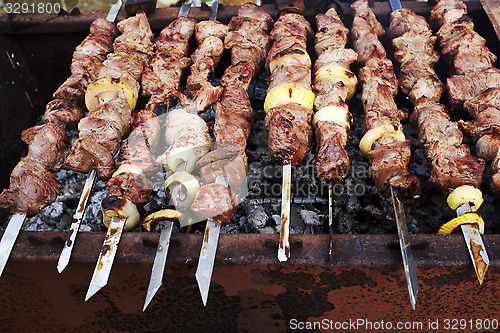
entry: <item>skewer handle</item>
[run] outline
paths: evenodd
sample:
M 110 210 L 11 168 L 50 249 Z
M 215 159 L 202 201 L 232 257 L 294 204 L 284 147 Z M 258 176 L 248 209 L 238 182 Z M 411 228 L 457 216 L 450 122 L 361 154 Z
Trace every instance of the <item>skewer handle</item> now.
M 281 218 L 280 239 L 278 253 L 278 259 L 280 262 L 287 261 L 290 256 L 289 231 L 290 233 L 290 207 L 291 197 L 291 163 L 283 166 L 282 200 L 281 211 Z

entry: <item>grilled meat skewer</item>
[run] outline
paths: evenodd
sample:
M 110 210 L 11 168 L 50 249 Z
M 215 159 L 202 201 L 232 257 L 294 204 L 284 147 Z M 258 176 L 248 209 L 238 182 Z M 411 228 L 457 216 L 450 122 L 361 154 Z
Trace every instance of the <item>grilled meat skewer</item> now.
M 398 188 L 405 196 L 415 196 L 419 191 L 419 179 L 408 171 L 408 165 L 410 158 L 410 140 L 406 139 L 402 129 L 401 120 L 408 116 L 396 106 L 394 99 L 398 88 L 398 84 L 391 61 L 385 57 L 386 52 L 378 38 L 378 34 L 383 34 L 383 29 L 372 20 L 368 21 L 363 18 L 367 16 L 366 11 L 371 12 L 366 1 L 357 1 L 352 6 L 356 14 L 353 22 L 352 33 L 354 40 L 354 47 L 358 55 L 358 62 L 364 63 L 364 67 L 360 71 L 360 77 L 363 82 L 362 102 L 365 110 L 364 129 L 365 134 L 360 143 L 360 148 L 370 161 L 372 177 L 379 192 L 384 196 L 388 196 L 390 187 Z
M 436 34 L 446 60 L 450 63 L 450 73 L 454 74 L 446 82 L 451 103 L 458 108 L 465 108 L 475 120 L 469 121 L 459 120 L 459 125 L 466 134 L 471 136 L 477 142 L 476 149 L 479 156 L 492 163 L 491 167 L 494 173 L 490 189 L 496 193 L 500 193 L 500 170 L 499 165 L 500 147 L 497 143 L 500 139 L 498 129 L 500 122 L 500 107 L 498 102 L 500 87 L 500 71 L 493 67 L 498 57 L 490 51 L 486 45 L 486 40 L 474 30 L 474 23 L 467 15 L 467 6 L 461 1 L 455 0 L 439 1 L 431 12 L 431 22 L 440 29 Z
M 436 53 L 432 47 L 436 39 L 432 34 L 428 25 L 423 18 L 408 10 L 399 10 L 392 13 L 391 18 L 391 27 L 398 27 L 391 30 L 391 34 L 394 36 L 393 43 L 400 55 L 398 61 L 402 62 L 400 83 L 410 98 L 415 107 L 410 119 L 412 123 L 418 127 L 420 142 L 424 147 L 431 170 L 430 182 L 444 193 L 450 191 L 447 200 L 448 206 L 457 212 L 458 218 L 452 220 L 441 227 L 438 233 L 449 233 L 460 224 L 480 283 L 482 283 L 489 261 L 485 247 L 480 235 L 479 229 L 484 223 L 479 215 L 475 213 L 483 201 L 481 191 L 477 188 L 481 183 L 485 162 L 481 158 L 471 155 L 468 146 L 462 143 L 463 135 L 457 124 L 452 122 L 443 105 L 438 103 L 443 89 L 442 84 L 436 76 L 432 67 L 435 61 Z M 480 251 L 472 249 L 473 243 Z M 430 60 L 422 63 L 421 58 Z M 476 223 L 480 226 L 474 226 L 470 223 Z M 420 46 L 415 50 L 416 45 Z
M 345 49 L 348 31 L 343 24 L 334 8 L 316 16 L 318 28 L 315 41 L 318 58 L 314 67 L 314 87 L 315 99 L 314 104 L 316 112 L 313 119 L 313 124 L 315 128 L 318 150 L 315 163 L 319 180 L 329 180 L 333 182 L 341 182 L 347 174 L 349 166 L 349 159 L 344 148 L 347 142 L 351 119 L 346 100 L 353 96 L 357 82 L 356 76 L 349 69 L 349 65 L 357 59 L 358 55 L 351 49 Z

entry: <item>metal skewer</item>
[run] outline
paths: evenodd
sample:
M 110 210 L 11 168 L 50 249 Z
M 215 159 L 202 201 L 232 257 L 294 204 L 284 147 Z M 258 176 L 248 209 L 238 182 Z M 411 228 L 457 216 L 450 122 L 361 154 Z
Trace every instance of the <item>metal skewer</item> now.
M 208 296 L 212 274 L 220 231 L 221 225 L 208 218 L 206 226 L 198 264 L 195 276 L 197 280 L 204 306 L 207 304 Z M 225 177 L 217 175 L 215 183 L 227 186 L 228 183 Z
M 473 263 L 476 274 L 480 284 L 482 284 L 487 269 L 488 269 L 490 261 L 485 246 L 478 228 L 477 224 L 467 223 L 469 224 L 461 224 L 461 229 L 471 258 Z M 472 212 L 470 205 L 466 203 L 456 209 L 457 217 L 467 213 Z
M 110 224 L 102 247 L 99 256 L 85 299 L 85 302 L 107 284 L 109 276 L 122 234 L 125 223 L 128 218 L 119 219 L 113 218 Z
M 397 195 L 396 190 L 391 186 L 390 186 L 392 201 L 396 219 L 398 232 L 399 241 L 405 274 L 407 282 L 411 305 L 413 310 L 415 311 L 418 288 L 418 282 L 414 258 L 412 252 L 411 245 L 408 234 L 406 217 L 403 206 Z
M 65 241 L 64 246 L 59 258 L 57 268 L 58 272 L 61 273 L 65 269 L 69 262 L 79 228 L 82 221 L 87 204 L 96 176 L 96 169 L 92 169 L 89 174 L 86 181 L 77 207 L 78 207 L 74 215 L 67 240 Z
M 291 179 L 292 173 L 291 168 L 291 164 L 287 164 L 282 167 L 283 174 L 282 185 L 282 195 L 281 214 L 281 218 L 280 239 L 277 258 L 280 262 L 287 261 L 290 256 L 289 231 L 290 231 L 290 214 L 291 198 L 290 200 L 291 192 Z
M 2 274 L 5 266 L 9 257 L 18 235 L 24 221 L 26 217 L 26 213 L 15 213 L 11 218 L 0 242 L 0 277 Z

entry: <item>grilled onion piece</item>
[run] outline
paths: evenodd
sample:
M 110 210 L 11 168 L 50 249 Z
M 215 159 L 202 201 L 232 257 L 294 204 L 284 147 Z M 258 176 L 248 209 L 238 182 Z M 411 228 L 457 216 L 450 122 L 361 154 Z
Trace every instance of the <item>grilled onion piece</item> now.
M 472 211 L 476 211 L 480 207 L 483 202 L 483 199 L 481 190 L 472 185 L 463 185 L 456 188 L 448 195 L 447 202 L 448 206 L 453 210 L 455 210 L 464 204 L 469 203 Z
M 267 93 L 264 104 L 264 109 L 266 113 L 271 109 L 280 105 L 291 103 L 296 103 L 301 105 L 312 110 L 315 96 L 311 90 L 299 85 L 293 84 L 282 84 L 284 85 L 279 85 L 273 88 Z
M 173 186 L 182 186 L 179 190 L 183 194 L 176 203 L 176 205 L 187 208 L 190 207 L 193 202 L 200 185 L 196 178 L 186 171 L 177 171 L 165 180 L 165 189 L 167 196 L 169 196 L 168 189 L 172 190 Z
M 85 104 L 90 112 L 100 105 L 109 101 L 121 95 L 125 97 L 132 111 L 135 107 L 138 96 L 123 80 L 113 78 L 102 78 L 89 85 L 85 94 Z
M 343 126 L 349 129 L 350 127 L 350 115 L 347 107 L 342 107 L 330 105 L 319 110 L 314 114 L 313 125 L 315 128 L 318 121 L 327 121 L 334 122 Z
M 400 130 L 395 128 L 392 124 L 385 124 L 387 125 L 382 125 L 371 129 L 365 133 L 359 144 L 360 149 L 365 155 L 371 150 L 374 143 L 379 140 L 383 138 L 392 139 L 399 142 L 405 141 L 405 137 L 404 133 Z
M 314 83 L 316 83 L 323 80 L 327 80 L 333 82 L 337 82 L 341 81 L 344 85 L 348 87 L 349 89 L 347 100 L 351 98 L 355 94 L 356 86 L 358 82 L 355 74 L 349 70 L 341 66 L 335 65 L 331 65 L 329 66 L 325 66 L 319 69 L 314 75 Z

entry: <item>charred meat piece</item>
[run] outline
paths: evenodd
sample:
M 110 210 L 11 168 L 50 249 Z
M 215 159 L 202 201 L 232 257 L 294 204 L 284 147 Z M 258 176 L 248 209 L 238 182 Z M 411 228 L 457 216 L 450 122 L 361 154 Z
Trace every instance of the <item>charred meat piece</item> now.
M 500 133 L 500 110 L 493 107 L 491 107 L 486 109 L 479 113 L 475 119 L 471 121 L 467 121 L 459 120 L 458 122 L 460 126 L 464 131 L 467 135 L 471 136 L 476 141 L 481 137 L 488 134 L 496 133 Z
M 27 157 L 21 159 L 12 172 L 10 178 L 10 185 L 9 189 L 5 189 L 0 195 L 0 208 L 11 213 L 26 213 L 28 217 L 35 215 L 43 208 L 55 201 L 60 192 L 61 185 L 56 181 L 53 173 L 49 171 L 42 165 Z
M 393 145 L 382 145 L 368 152 L 368 157 L 370 161 L 372 177 L 378 190 L 383 196 L 390 196 L 389 185 L 399 188 L 404 196 L 413 196 L 417 194 L 419 189 L 419 181 L 417 177 L 409 173 L 408 166 L 411 154 L 410 145 L 410 139 Z
M 239 199 L 231 190 L 230 188 L 220 184 L 209 184 L 201 187 L 198 191 L 191 207 L 192 210 L 197 213 L 200 217 L 205 219 L 212 218 L 217 223 L 223 225 L 229 223 L 236 210 Z
M 500 70 L 492 67 L 480 73 L 471 75 L 454 75 L 447 79 L 447 87 L 451 103 L 457 107 L 462 107 L 463 103 L 470 99 L 474 98 L 489 88 L 496 88 L 500 87 Z
M 106 184 L 109 188 L 107 197 L 110 197 L 114 196 L 118 198 L 123 198 L 125 197 L 131 200 L 135 205 L 145 204 L 149 202 L 149 199 L 153 186 L 152 182 L 143 175 L 134 173 L 127 173 L 120 173 L 110 179 Z
M 44 123 L 49 123 L 68 124 L 77 123 L 84 115 L 84 111 L 78 104 L 77 100 L 63 99 L 55 99 L 47 104 L 45 113 L 43 117 Z
M 56 91 L 53 95 L 53 99 L 72 99 L 79 100 L 83 99 L 85 89 L 89 83 L 89 76 L 85 65 L 89 58 L 96 57 L 102 62 L 106 54 L 113 50 L 113 41 L 118 34 L 115 24 L 104 19 L 100 18 L 91 23 L 90 29 L 90 33 L 74 51 L 71 68 L 71 75 Z
M 309 109 L 295 103 L 289 103 L 269 110 L 266 116 L 264 126 L 269 132 L 269 148 L 274 162 L 281 165 L 286 164 L 296 165 L 302 162 L 309 151 L 312 139 L 312 127 L 309 125 L 312 118 L 313 112 Z

